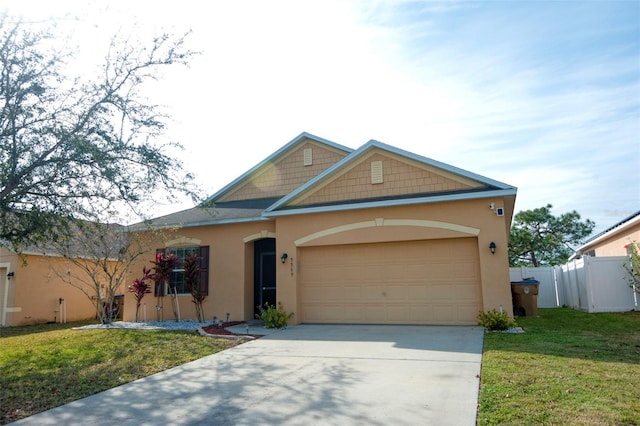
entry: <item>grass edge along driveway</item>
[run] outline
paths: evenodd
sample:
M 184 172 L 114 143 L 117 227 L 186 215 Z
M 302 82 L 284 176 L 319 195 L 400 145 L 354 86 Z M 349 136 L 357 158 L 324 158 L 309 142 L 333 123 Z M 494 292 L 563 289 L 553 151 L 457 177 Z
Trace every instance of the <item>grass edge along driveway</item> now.
M 218 352 L 238 344 L 238 341 L 203 337 L 191 331 L 159 331 L 114 329 L 72 330 L 71 327 L 88 324 L 92 322 L 27 326 L 0 329 L 0 424 L 5 424 L 165 370 Z
M 575 424 L 604 425 L 615 424 L 640 425 L 640 312 L 589 314 L 569 309 L 541 309 L 539 318 L 524 317 L 517 320 L 527 333 L 520 334 L 487 333 L 485 337 L 477 424 Z M 87 323 L 76 323 L 5 328 L 0 330 L 0 424 L 4 424 L 223 350 L 237 343 L 229 340 L 203 338 L 191 332 L 123 330 L 71 330 L 70 327 Z
M 640 316 L 640 312 L 612 313 L 588 313 L 564 308 L 539 310 L 539 317 L 524 317 L 516 319 L 525 332 L 521 334 L 487 332 L 484 344 L 478 414 L 478 425 L 516 424 L 521 425 L 567 424 L 604 425 L 640 425 Z

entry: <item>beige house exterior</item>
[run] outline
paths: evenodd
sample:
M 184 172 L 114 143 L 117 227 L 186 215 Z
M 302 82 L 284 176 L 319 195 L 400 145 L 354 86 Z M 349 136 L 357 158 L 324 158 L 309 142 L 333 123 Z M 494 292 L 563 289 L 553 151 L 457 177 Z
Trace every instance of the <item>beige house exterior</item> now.
M 259 305 L 281 302 L 285 310 L 294 313 L 291 323 L 432 324 L 456 325 L 477 323 L 477 312 L 502 307 L 510 313 L 511 300 L 507 247 L 516 194 L 515 187 L 372 140 L 355 150 L 307 133 L 302 133 L 273 154 L 210 197 L 205 205 L 154 219 L 154 227 L 180 227 L 170 240 L 157 242 L 155 249 L 181 256 L 198 252 L 202 257 L 202 288 L 209 294 L 203 307 L 206 318 L 244 320 L 253 319 Z M 168 286 L 176 289 L 182 319 L 195 317 L 191 296 L 183 290 L 179 269 Z M 172 319 L 170 298 L 161 294 L 143 299 L 147 305 L 147 317 L 156 315 L 155 305 L 162 305 L 160 317 Z M 134 320 L 135 302 L 131 294 L 126 294 L 124 320 Z
M 64 258 L 40 252 L 34 252 L 26 251 L 20 255 L 0 246 L 0 326 L 14 326 L 54 322 L 68 322 L 96 318 L 96 309 L 91 300 L 84 293 L 60 279 L 60 273 L 73 268 Z
M 638 211 L 600 233 L 591 238 L 576 250 L 576 252 L 572 258 L 583 255 L 587 255 L 599 257 L 616 256 L 626 256 L 628 253 L 627 249 L 630 243 L 640 243 L 640 211 Z

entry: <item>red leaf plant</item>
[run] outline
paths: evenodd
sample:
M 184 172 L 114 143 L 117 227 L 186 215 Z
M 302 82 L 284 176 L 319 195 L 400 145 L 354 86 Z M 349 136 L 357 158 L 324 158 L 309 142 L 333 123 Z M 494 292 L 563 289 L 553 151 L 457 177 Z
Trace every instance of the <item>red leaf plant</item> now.
M 168 253 L 158 252 L 153 262 L 154 266 L 152 268 L 154 272 L 150 277 L 155 281 L 156 287 L 156 300 L 157 298 L 156 310 L 157 320 L 163 319 L 163 299 L 166 294 L 168 282 L 174 269 L 178 266 L 179 261 L 174 253 Z M 178 320 L 178 315 L 176 309 L 177 299 L 172 304 L 175 319 Z
M 204 321 L 203 303 L 206 298 L 206 294 L 200 289 L 200 257 L 194 255 L 186 258 L 183 263 L 184 275 L 184 282 L 190 292 L 195 307 L 197 319 L 200 323 Z
M 136 308 L 135 321 L 138 322 L 139 320 L 139 309 L 143 298 L 146 293 L 151 293 L 151 285 L 146 281 L 154 279 L 150 269 L 143 267 L 143 277 L 140 279 L 135 279 L 132 284 L 128 287 L 128 291 L 134 294 L 136 301 Z

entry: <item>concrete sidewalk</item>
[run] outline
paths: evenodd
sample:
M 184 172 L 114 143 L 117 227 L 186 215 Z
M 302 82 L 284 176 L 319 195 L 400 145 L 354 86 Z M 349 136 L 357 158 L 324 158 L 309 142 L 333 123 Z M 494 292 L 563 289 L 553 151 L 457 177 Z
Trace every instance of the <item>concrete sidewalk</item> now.
M 325 325 L 298 325 L 207 357 L 30 417 L 15 423 L 22 425 L 256 425 L 457 425 L 475 425 L 484 329 L 479 327 Z

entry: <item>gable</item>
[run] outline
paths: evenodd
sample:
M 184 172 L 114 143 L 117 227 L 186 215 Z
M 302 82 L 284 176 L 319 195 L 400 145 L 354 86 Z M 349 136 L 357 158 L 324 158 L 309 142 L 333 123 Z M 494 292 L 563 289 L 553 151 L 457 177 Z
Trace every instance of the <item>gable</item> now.
M 511 217 L 517 189 L 510 185 L 373 140 L 366 144 L 289 194 L 283 197 L 267 208 L 261 215 L 266 218 L 284 215 L 337 211 L 359 208 L 366 208 L 431 203 L 497 197 L 504 197 L 505 203 L 502 213 Z
M 215 203 L 245 200 L 276 198 L 282 197 L 304 184 L 341 160 L 349 154 L 350 149 L 329 142 L 311 135 L 304 133 L 275 154 L 255 167 L 208 200 Z
M 489 187 L 488 185 L 434 166 L 376 148 L 360 158 L 355 162 L 334 175 L 323 184 L 291 200 L 287 206 L 303 206 L 318 205 L 372 199 L 396 198 L 408 196 L 449 193 L 459 191 L 476 190 Z

